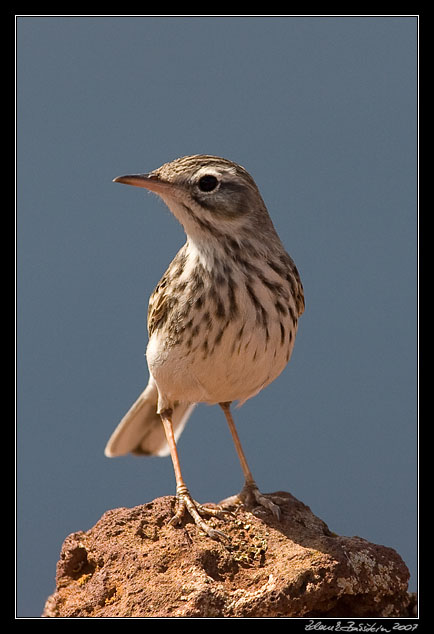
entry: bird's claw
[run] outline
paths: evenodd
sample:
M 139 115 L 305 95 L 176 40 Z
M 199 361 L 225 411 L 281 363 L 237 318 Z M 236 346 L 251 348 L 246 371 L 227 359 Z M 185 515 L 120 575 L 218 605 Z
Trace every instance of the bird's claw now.
M 250 483 L 246 482 L 241 492 L 233 496 L 227 498 L 219 503 L 219 506 L 223 507 L 228 507 L 230 508 L 235 506 L 237 509 L 244 506 L 252 508 L 259 505 L 270 511 L 277 520 L 281 520 L 281 511 L 280 507 L 259 491 L 259 490 L 255 483 Z
M 177 488 L 177 508 L 175 514 L 168 523 L 173 526 L 180 523 L 186 511 L 188 512 L 200 530 L 213 539 L 222 539 L 227 541 L 229 538 L 221 531 L 210 526 L 202 519 L 201 514 L 208 515 L 215 517 L 220 517 L 225 514 L 232 514 L 228 510 L 221 508 L 211 508 L 200 504 L 193 499 L 185 486 Z

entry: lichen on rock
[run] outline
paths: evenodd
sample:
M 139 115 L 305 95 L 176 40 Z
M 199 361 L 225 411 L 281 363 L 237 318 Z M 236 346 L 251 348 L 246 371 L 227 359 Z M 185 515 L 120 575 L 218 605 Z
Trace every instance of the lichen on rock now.
M 209 521 L 228 536 L 227 542 L 214 541 L 200 532 L 196 525 L 187 519 L 177 528 L 168 523 L 173 514 L 175 498 L 170 495 L 131 509 L 122 508 L 107 511 L 92 529 L 70 534 L 65 540 L 57 567 L 56 590 L 46 602 L 43 617 L 368 617 L 396 617 L 405 615 L 410 600 L 407 590 L 409 574 L 406 565 L 393 549 L 371 543 L 359 537 L 342 537 L 335 534 L 304 504 L 287 492 L 271 494 L 281 507 L 282 517 L 279 522 L 261 507 L 252 511 L 242 508 L 225 519 L 211 517 Z

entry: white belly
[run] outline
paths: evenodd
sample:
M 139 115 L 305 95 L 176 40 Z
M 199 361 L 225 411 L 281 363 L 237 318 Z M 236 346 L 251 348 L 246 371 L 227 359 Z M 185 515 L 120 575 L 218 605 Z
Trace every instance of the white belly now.
M 275 312 L 274 306 L 270 306 L 267 328 L 258 323 L 256 314 L 246 293 L 239 302 L 240 309 L 235 320 L 222 322 L 215 317 L 204 321 L 204 308 L 194 319 L 192 326 L 180 336 L 179 342 L 172 344 L 165 340 L 161 329 L 151 336 L 147 350 L 148 366 L 159 390 L 159 411 L 171 407 L 175 401 L 196 403 L 203 402 L 211 404 L 238 400 L 242 402 L 256 394 L 280 374 L 289 360 L 295 339 L 296 327 L 288 314 L 283 317 Z M 264 306 L 266 297 L 261 299 Z

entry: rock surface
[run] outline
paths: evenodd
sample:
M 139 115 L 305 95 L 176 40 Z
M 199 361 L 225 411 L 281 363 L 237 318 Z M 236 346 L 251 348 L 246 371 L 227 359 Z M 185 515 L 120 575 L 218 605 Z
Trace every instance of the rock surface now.
M 393 549 L 371 543 L 359 537 L 340 537 L 331 532 L 323 521 L 315 516 L 308 507 L 288 493 L 280 492 L 271 495 L 283 511 L 280 523 L 261 507 L 251 512 L 242 508 L 226 519 L 211 518 L 208 522 L 227 534 L 228 543 L 214 541 L 202 534 L 188 518 L 178 527 L 168 525 L 175 505 L 175 497 L 164 497 L 131 509 L 123 508 L 107 511 L 92 529 L 86 532 L 76 532 L 66 537 L 57 566 L 56 591 L 48 598 L 42 617 L 366 617 L 389 617 L 406 616 L 409 602 L 407 587 L 409 575 L 406 565 Z

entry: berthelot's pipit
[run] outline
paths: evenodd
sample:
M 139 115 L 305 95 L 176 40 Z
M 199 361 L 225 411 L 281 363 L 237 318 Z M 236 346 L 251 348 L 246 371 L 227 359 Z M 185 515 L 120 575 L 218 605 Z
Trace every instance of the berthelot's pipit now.
M 303 288 L 294 262 L 286 252 L 276 232 L 255 182 L 245 169 L 232 161 L 210 155 L 194 155 L 174 160 L 149 173 L 120 176 L 113 181 L 146 188 L 159 195 L 184 228 L 187 239 L 158 284 L 149 300 L 147 358 L 150 376 L 148 385 L 116 428 L 105 449 L 106 456 L 112 457 L 130 452 L 137 454 L 171 455 L 176 479 L 177 507 L 172 523 L 179 523 L 186 509 L 200 528 L 213 538 L 224 535 L 206 523 L 201 515 L 220 513 L 217 509 L 203 507 L 192 498 L 182 477 L 176 443 L 196 403 L 220 404 L 231 431 L 246 483 L 240 493 L 227 500 L 227 504 L 263 505 L 279 518 L 281 509 L 270 498 L 261 494 L 252 476 L 231 415 L 230 404 L 235 401 L 243 402 L 257 394 L 281 373 L 291 357 L 299 318 L 304 310 Z

